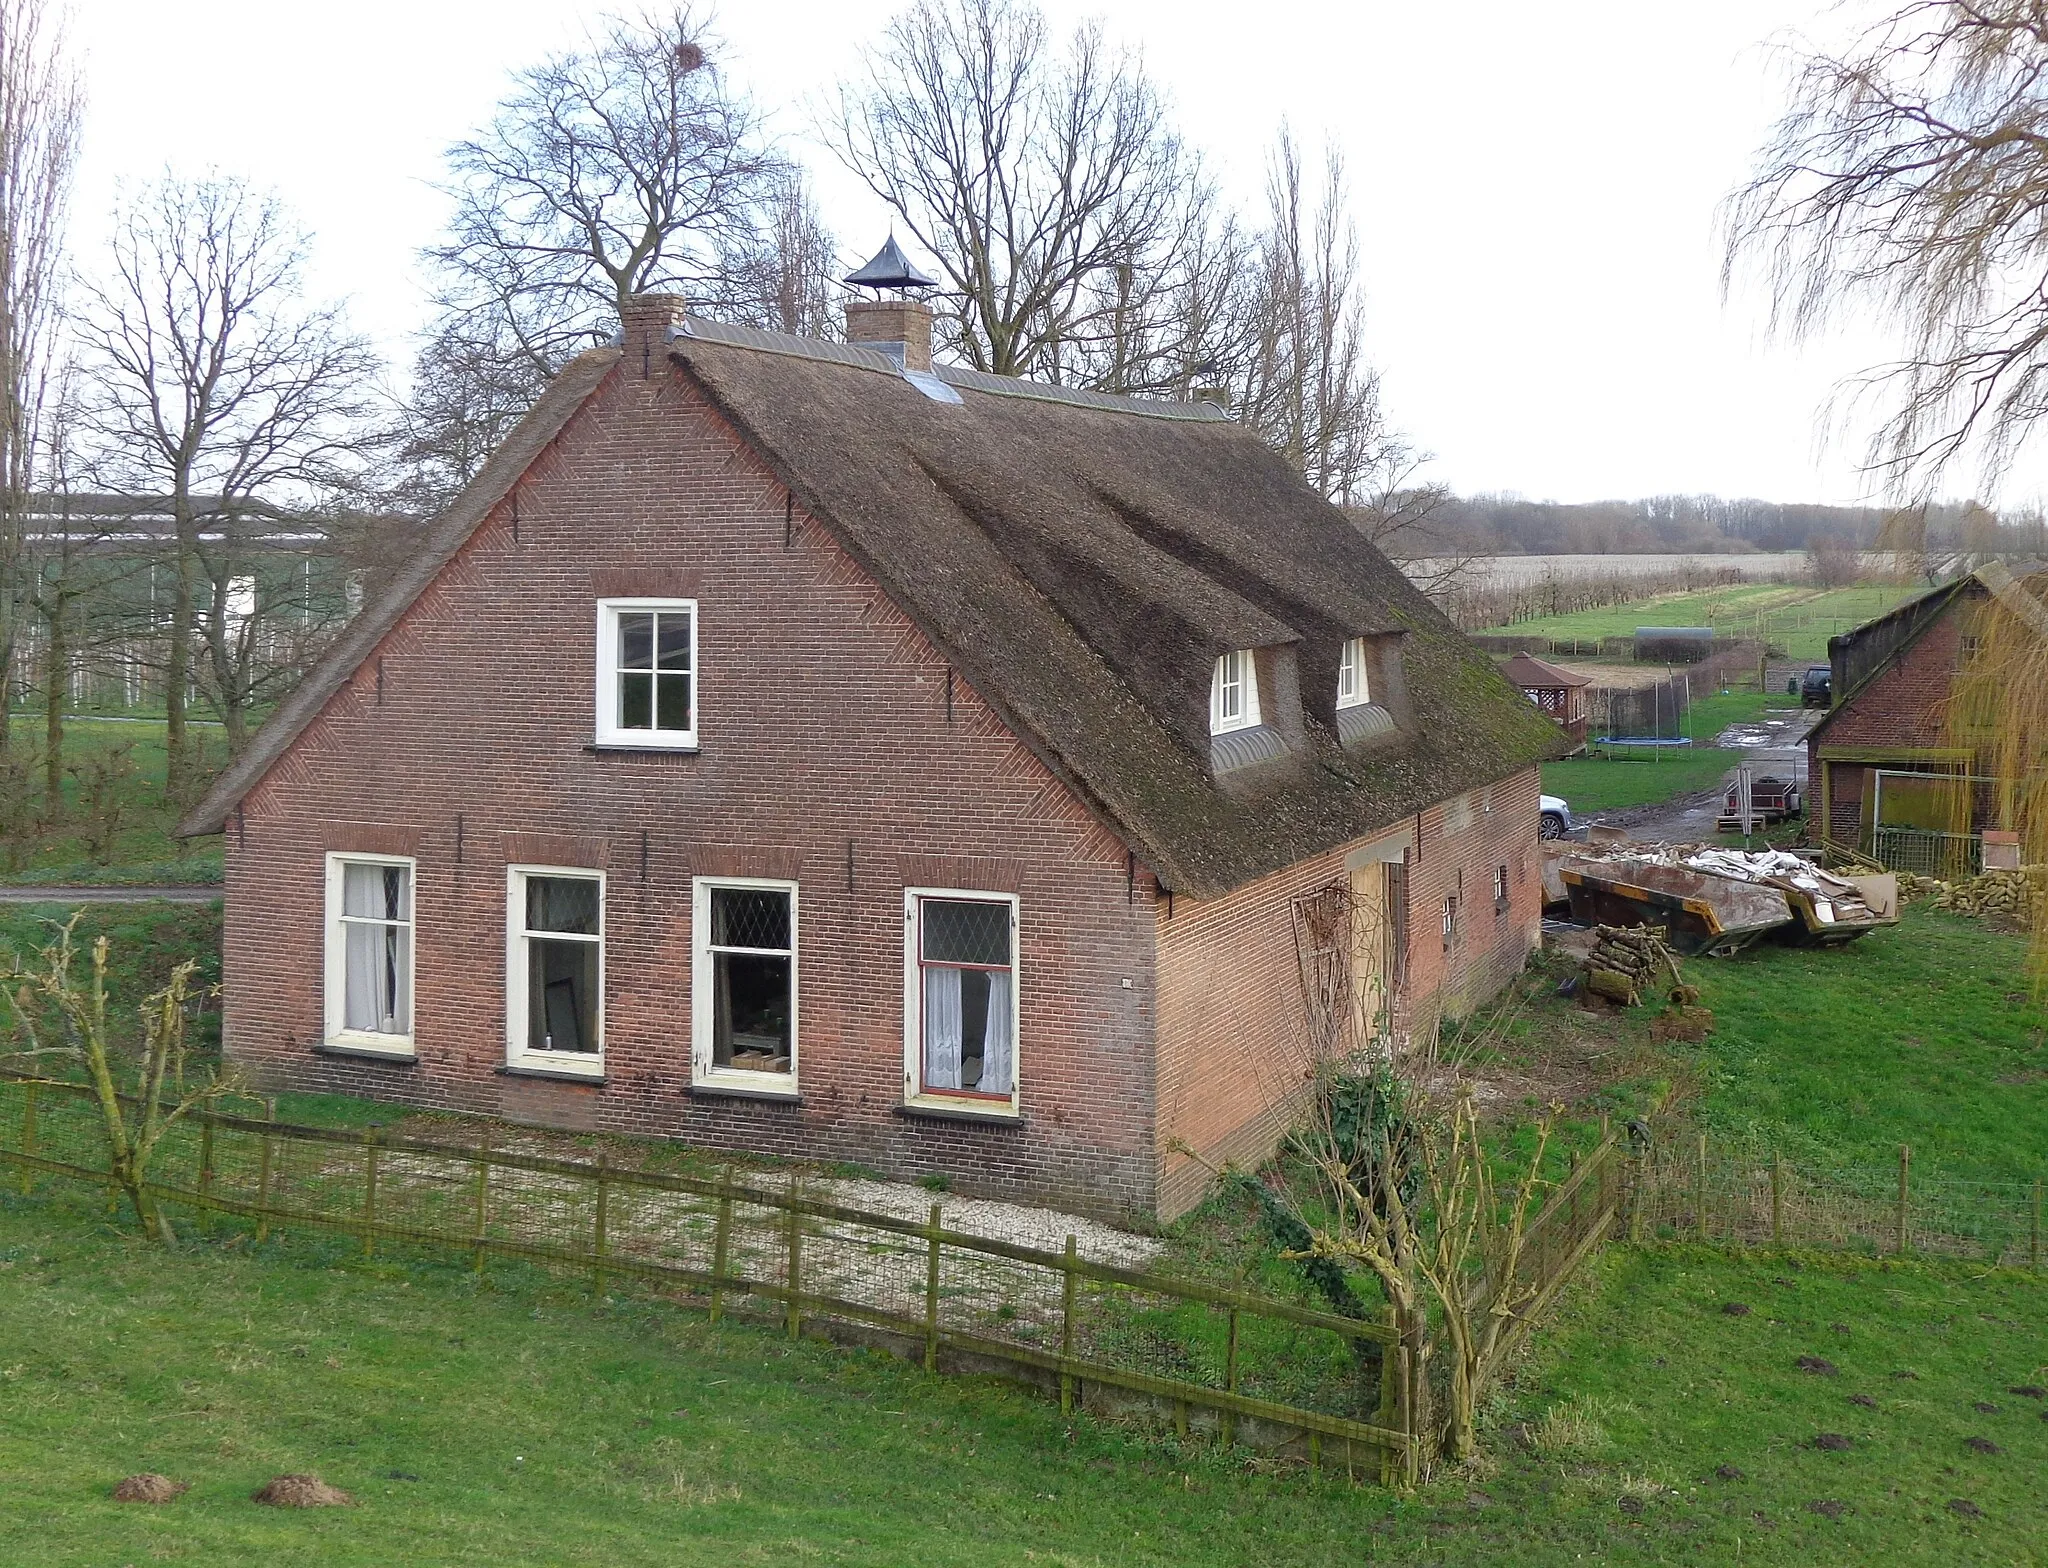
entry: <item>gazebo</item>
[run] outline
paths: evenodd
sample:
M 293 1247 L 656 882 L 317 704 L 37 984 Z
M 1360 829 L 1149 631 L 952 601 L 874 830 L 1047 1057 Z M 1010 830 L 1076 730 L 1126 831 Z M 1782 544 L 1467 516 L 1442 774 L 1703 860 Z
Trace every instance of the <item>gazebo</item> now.
M 1502 667 L 1501 674 L 1565 730 L 1576 746 L 1583 747 L 1587 739 L 1587 711 L 1584 689 L 1594 683 L 1592 677 L 1577 674 L 1523 652 L 1515 656 Z

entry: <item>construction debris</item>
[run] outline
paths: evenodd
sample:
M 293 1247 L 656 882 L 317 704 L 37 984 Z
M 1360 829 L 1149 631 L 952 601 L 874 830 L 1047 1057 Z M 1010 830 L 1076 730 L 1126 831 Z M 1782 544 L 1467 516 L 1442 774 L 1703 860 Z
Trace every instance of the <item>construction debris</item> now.
M 1892 874 L 1852 877 L 1826 871 L 1806 857 L 1781 851 L 1744 851 L 1711 846 L 1629 845 L 1624 852 L 1580 852 L 1558 861 L 1557 874 L 1578 919 L 1659 923 L 1668 929 L 1667 941 L 1683 952 L 1724 956 L 1769 933 L 1804 944 L 1833 944 L 1850 940 L 1879 925 L 1896 923 L 1899 894 Z

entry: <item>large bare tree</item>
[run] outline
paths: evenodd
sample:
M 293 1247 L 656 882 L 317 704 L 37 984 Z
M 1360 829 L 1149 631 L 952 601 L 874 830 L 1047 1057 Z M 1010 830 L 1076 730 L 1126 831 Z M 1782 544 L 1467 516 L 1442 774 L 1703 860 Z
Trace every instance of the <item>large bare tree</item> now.
M 67 59 L 62 29 L 46 0 L 0 0 L 0 753 L 8 746 L 24 538 L 40 446 L 39 426 L 52 373 L 63 266 L 62 241 L 67 200 L 76 159 L 82 103 L 81 81 Z
M 95 446 L 99 473 L 116 488 L 166 497 L 172 516 L 172 595 L 165 669 L 170 781 L 174 795 L 192 784 L 186 718 L 193 652 L 200 652 L 232 749 L 246 739 L 252 697 L 243 645 L 249 621 L 245 564 L 255 539 L 280 512 L 304 507 L 358 460 L 379 364 L 365 344 L 348 331 L 340 307 L 303 304 L 301 274 L 308 241 L 274 198 L 231 178 L 165 178 L 138 193 L 117 212 L 108 278 L 91 289 L 77 330 L 87 368 L 82 422 Z
M 709 302 L 729 318 L 776 331 L 818 339 L 835 339 L 843 331 L 835 307 L 840 294 L 837 246 L 800 171 L 792 167 L 769 181 L 757 228 L 738 233 L 725 243 L 721 264 L 721 292 Z
M 1875 414 L 1867 462 L 1876 478 L 1920 494 L 1960 460 L 2000 473 L 2048 408 L 2048 10 L 2037 0 L 1911 0 L 1892 9 L 1846 48 L 1794 51 L 1791 103 L 1759 156 L 1753 176 L 1727 203 L 1724 290 L 1753 267 L 1769 289 L 1775 325 L 1796 335 L 1811 333 L 1858 311 L 1896 330 L 1903 351 L 1845 387 L 1851 410 Z
M 1208 209 L 1199 168 L 1169 123 L 1164 102 L 1137 58 L 1108 44 L 1099 26 L 1085 23 L 1057 47 L 1043 15 L 1026 0 L 920 0 L 888 25 L 881 43 L 865 55 L 863 79 L 843 86 L 820 130 L 833 151 L 894 213 L 944 273 L 939 326 L 942 344 L 972 367 L 998 374 L 1073 380 L 1131 388 L 1152 378 L 1132 366 L 1138 315 L 1164 303 L 1173 294 L 1168 278 Z
M 633 294 L 666 290 L 700 297 L 724 293 L 721 256 L 753 233 L 759 208 L 783 164 L 765 148 L 752 106 L 721 75 L 704 21 L 688 6 L 611 20 L 588 45 L 524 70 L 488 128 L 450 150 L 450 193 L 456 205 L 447 241 L 428 252 L 442 276 L 440 336 L 467 335 L 472 357 L 518 355 L 545 377 L 576 351 L 610 334 Z

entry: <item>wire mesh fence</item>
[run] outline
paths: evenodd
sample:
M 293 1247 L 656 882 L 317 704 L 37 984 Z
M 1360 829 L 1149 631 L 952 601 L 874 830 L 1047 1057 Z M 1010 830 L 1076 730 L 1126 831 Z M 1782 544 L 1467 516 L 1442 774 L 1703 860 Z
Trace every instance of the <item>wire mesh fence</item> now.
M 241 1218 L 265 1233 L 306 1227 L 353 1237 L 365 1251 L 414 1245 L 465 1258 L 479 1271 L 504 1258 L 584 1277 L 600 1292 L 637 1283 L 706 1307 L 713 1317 L 740 1312 L 804 1332 L 883 1343 L 935 1370 L 994 1371 L 1057 1393 L 1064 1405 L 1164 1414 L 1177 1426 L 1383 1480 L 1415 1475 L 1421 1454 L 1396 1380 L 1381 1375 L 1383 1359 L 1400 1337 L 1390 1322 L 1344 1318 L 1284 1301 L 1081 1258 L 1071 1237 L 1063 1254 L 951 1230 L 936 1202 L 924 1222 L 849 1207 L 812 1195 L 801 1174 L 706 1178 L 570 1161 L 493 1145 L 487 1132 L 473 1146 L 206 1114 L 175 1123 L 150 1163 L 150 1194 L 173 1209 Z M 0 1158 L 15 1167 L 23 1190 L 48 1177 L 112 1186 L 99 1109 L 84 1086 L 0 1077 Z
M 1704 1138 L 1665 1145 L 1630 1160 L 1627 1230 L 1632 1239 L 1697 1239 L 1751 1246 L 1787 1246 L 1960 1257 L 2000 1265 L 2038 1269 L 2042 1266 L 2043 1182 L 1918 1172 L 1904 1147 L 1895 1168 L 1815 1168 L 1745 1151 L 1719 1149 Z

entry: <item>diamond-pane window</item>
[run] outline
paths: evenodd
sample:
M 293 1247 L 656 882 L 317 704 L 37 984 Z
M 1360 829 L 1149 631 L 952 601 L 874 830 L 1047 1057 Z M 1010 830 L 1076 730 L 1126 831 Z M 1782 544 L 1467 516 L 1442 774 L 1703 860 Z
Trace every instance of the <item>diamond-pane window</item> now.
M 917 1058 L 915 1086 L 918 1093 L 1010 1102 L 1015 1090 L 1016 1011 L 1015 902 L 1008 899 L 916 896 L 912 906 L 916 982 L 908 1003 L 916 1020 Z
M 696 1009 L 698 1067 L 715 1078 L 720 1073 L 770 1074 L 790 1081 L 795 1072 L 795 998 L 794 887 L 700 882 L 696 966 L 699 994 Z

